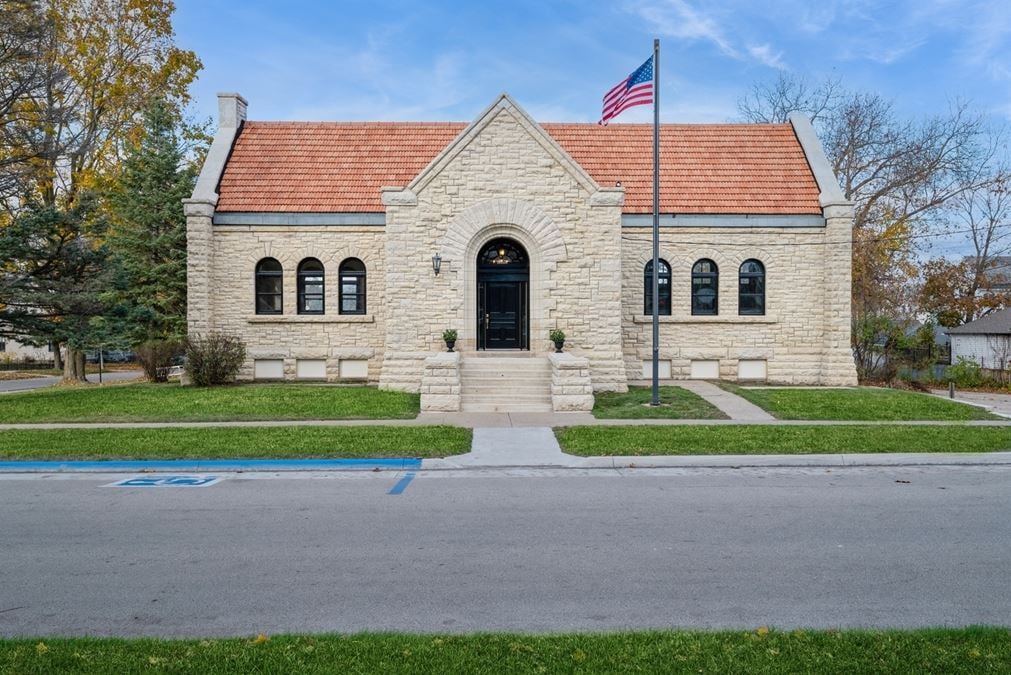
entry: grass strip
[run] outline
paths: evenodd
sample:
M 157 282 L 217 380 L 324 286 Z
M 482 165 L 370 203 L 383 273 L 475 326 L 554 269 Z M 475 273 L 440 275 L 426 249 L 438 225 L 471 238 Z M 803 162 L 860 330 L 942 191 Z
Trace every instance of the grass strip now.
M 1011 450 L 1011 427 L 989 427 L 902 425 L 686 425 L 682 426 L 619 426 L 607 427 L 580 426 L 557 429 L 556 433 L 564 452 L 584 456 L 786 454 L 890 453 L 972 453 Z
M 638 673 L 800 673 L 1005 673 L 1011 670 L 1011 631 L 1005 628 L 971 627 L 959 629 L 808 631 L 757 630 L 753 631 L 648 631 L 601 634 L 562 634 L 538 636 L 514 634 L 439 635 L 384 634 L 259 636 L 249 639 L 188 639 L 182 640 L 74 638 L 62 639 L 0 640 L 0 672 L 35 673 L 287 673 Z
M 926 394 L 901 390 L 866 387 L 848 389 L 776 388 L 758 388 L 742 387 L 728 383 L 720 383 L 723 388 L 746 399 L 780 419 L 799 420 L 909 421 L 954 421 L 1002 419 L 980 408 Z
M 696 394 L 678 386 L 663 386 L 659 388 L 661 405 L 657 407 L 650 406 L 652 388 L 635 386 L 623 393 L 609 392 L 602 392 L 595 395 L 595 404 L 592 412 L 595 417 L 603 419 L 639 419 L 654 418 L 677 419 L 727 419 L 723 412 Z
M 471 430 L 448 426 L 376 426 L 308 427 L 289 426 L 285 427 L 250 427 L 25 430 L 0 431 L 0 459 L 11 460 L 177 459 L 290 458 L 332 458 L 441 457 L 469 452 L 471 438 Z
M 62 387 L 0 396 L 0 423 L 87 422 L 227 421 L 333 419 L 387 419 L 415 417 L 419 410 L 419 395 L 395 391 L 380 390 L 374 387 L 301 384 L 248 384 L 206 388 L 181 386 L 177 384 L 138 383 L 130 385 Z

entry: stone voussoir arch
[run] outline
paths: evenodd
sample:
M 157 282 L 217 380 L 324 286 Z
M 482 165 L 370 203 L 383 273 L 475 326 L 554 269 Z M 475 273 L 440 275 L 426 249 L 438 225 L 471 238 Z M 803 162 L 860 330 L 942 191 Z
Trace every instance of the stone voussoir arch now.
M 526 233 L 538 245 L 541 262 L 556 263 L 567 259 L 567 251 L 563 236 L 554 221 L 538 207 L 526 201 L 512 198 L 498 198 L 481 201 L 463 210 L 451 221 L 443 238 L 441 247 L 443 258 L 453 261 L 464 261 L 469 247 L 482 230 L 494 225 L 509 225 Z
M 661 247 L 658 258 L 666 261 L 672 267 L 672 272 L 683 264 L 682 257 L 677 255 L 672 251 Z M 631 272 L 641 275 L 644 271 L 647 263 L 651 262 L 653 258 L 651 249 L 640 252 L 636 259 L 636 267 Z
M 246 267 L 250 270 L 255 270 L 257 264 L 262 260 L 266 258 L 275 258 L 281 265 L 285 272 L 293 265 L 297 265 L 301 259 L 293 255 L 289 252 L 283 252 L 274 250 L 270 247 L 265 245 L 255 252 L 246 256 Z

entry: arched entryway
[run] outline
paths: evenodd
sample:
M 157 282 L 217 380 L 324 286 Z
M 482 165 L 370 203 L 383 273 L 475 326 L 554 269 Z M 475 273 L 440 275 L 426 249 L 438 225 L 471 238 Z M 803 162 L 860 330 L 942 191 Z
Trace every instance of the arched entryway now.
M 521 244 L 510 238 L 500 237 L 490 241 L 480 250 L 477 260 L 477 333 L 479 350 L 510 349 L 529 350 L 529 285 L 530 267 L 528 254 Z

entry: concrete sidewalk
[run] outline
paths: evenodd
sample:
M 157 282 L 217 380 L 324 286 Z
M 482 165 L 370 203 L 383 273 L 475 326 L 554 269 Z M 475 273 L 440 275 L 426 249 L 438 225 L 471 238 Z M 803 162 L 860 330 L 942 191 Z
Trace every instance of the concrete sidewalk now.
M 710 382 L 699 380 L 686 380 L 678 382 L 678 386 L 699 396 L 720 410 L 732 420 L 746 422 L 766 422 L 776 420 L 773 416 L 761 408 L 747 400 Z
M 1011 426 L 1011 419 L 954 421 L 926 420 L 788 420 L 772 419 L 760 421 L 725 419 L 599 419 L 585 413 L 421 413 L 416 418 L 404 419 L 295 420 L 181 422 L 80 422 L 0 424 L 0 431 L 18 430 L 103 429 L 207 428 L 330 427 L 361 426 L 415 426 L 446 425 L 467 428 L 508 428 L 542 427 L 557 428 L 575 426 L 696 426 L 701 425 L 732 426 L 891 426 L 900 425 L 923 426 L 967 426 L 1002 427 Z
M 422 460 L 422 468 L 437 469 L 507 467 L 519 466 L 545 468 L 573 467 L 582 466 L 581 458 L 563 453 L 552 429 L 545 427 L 530 427 L 505 431 L 500 428 L 475 428 L 470 453 L 440 459 Z

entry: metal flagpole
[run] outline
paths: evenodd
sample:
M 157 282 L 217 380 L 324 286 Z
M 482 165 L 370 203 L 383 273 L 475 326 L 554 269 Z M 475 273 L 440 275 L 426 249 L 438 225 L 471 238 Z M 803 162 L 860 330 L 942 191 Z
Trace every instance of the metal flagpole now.
M 652 393 L 651 406 L 660 406 L 659 389 L 659 229 L 659 70 L 659 60 L 660 46 L 659 39 L 654 39 L 653 70 L 653 96 L 654 100 L 653 131 L 653 221 L 652 294 Z

